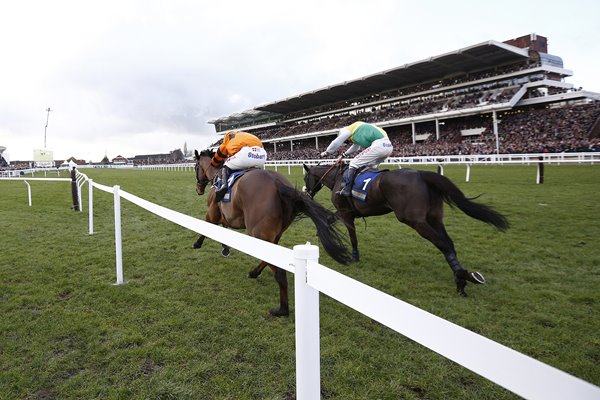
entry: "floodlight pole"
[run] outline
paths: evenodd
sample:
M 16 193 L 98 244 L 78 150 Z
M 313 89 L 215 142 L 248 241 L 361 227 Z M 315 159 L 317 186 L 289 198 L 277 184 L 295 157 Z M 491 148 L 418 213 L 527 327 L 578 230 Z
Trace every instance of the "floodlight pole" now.
M 46 149 L 47 148 L 46 143 L 46 134 L 48 125 L 49 117 L 49 113 L 52 111 L 50 107 L 49 107 L 46 109 L 47 113 L 47 119 L 46 124 L 44 130 L 44 149 Z

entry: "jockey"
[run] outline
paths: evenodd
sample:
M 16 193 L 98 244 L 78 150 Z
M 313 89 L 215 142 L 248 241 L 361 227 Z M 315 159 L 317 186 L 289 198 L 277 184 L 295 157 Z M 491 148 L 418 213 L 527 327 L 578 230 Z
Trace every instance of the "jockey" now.
M 216 191 L 217 201 L 222 200 L 228 188 L 228 180 L 229 174 L 233 171 L 256 167 L 263 168 L 267 158 L 267 154 L 260 139 L 254 135 L 246 132 L 238 131 L 233 131 L 226 134 L 223 138 L 223 143 L 219 146 L 210 163 L 216 168 L 223 166 L 221 170 L 221 185 Z
M 345 184 L 339 194 L 350 197 L 355 177 L 358 169 L 365 166 L 371 166 L 375 168 L 389 156 L 393 152 L 393 147 L 386 132 L 380 127 L 360 121 L 358 121 L 348 126 L 341 128 L 336 139 L 332 141 L 325 151 L 321 153 L 321 157 L 326 157 L 335 153 L 338 149 L 347 139 L 353 144 L 341 155 L 344 157 L 350 156 L 360 150 L 362 151 L 350 161 L 348 170 L 346 175 Z

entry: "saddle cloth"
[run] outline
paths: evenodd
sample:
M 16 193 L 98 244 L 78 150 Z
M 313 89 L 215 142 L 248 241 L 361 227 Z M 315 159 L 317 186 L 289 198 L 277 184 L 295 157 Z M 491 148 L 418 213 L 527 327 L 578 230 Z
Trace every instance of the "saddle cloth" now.
M 363 201 L 363 202 L 367 200 L 367 192 L 369 187 L 371 183 L 377 176 L 379 174 L 384 171 L 379 170 L 370 168 L 367 168 L 360 171 L 359 172 L 356 177 L 352 189 L 352 197 L 359 200 Z
M 227 182 L 228 182 L 228 186 L 227 191 L 224 196 L 221 202 L 230 202 L 231 200 L 231 190 L 234 184 L 237 180 L 237 179 L 245 174 L 248 170 L 240 170 L 238 171 L 233 171 L 229 176 Z M 218 188 L 221 184 L 221 180 L 219 176 L 216 183 Z

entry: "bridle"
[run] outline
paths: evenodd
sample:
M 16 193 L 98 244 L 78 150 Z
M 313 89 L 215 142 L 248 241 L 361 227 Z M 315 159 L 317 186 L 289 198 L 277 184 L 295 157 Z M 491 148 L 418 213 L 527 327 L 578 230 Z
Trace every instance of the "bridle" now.
M 200 160 L 197 160 L 196 163 L 195 168 L 195 172 L 197 184 L 203 188 L 204 188 L 207 186 L 210 181 L 210 180 L 206 175 L 206 173 L 202 174 L 204 175 L 202 179 L 199 179 L 198 176 L 198 171 L 200 167 Z
M 312 189 L 306 188 L 306 193 L 307 193 L 309 197 L 313 198 L 316 193 L 317 192 L 313 193 L 313 191 L 321 185 L 322 187 L 322 183 L 325 177 L 335 168 L 340 166 L 341 165 L 342 157 L 340 156 L 327 170 L 319 179 L 316 183 Z

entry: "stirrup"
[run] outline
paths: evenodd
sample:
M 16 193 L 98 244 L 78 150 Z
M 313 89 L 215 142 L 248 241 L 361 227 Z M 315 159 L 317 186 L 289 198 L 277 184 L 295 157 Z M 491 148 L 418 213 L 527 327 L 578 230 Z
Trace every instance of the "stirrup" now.
M 220 186 L 215 192 L 216 196 L 216 201 L 218 202 L 222 200 L 225 196 L 228 187 L 224 185 Z
M 346 197 L 350 197 L 352 193 L 351 190 L 351 189 L 346 191 L 346 189 L 345 187 L 341 189 L 337 192 L 338 195 Z

